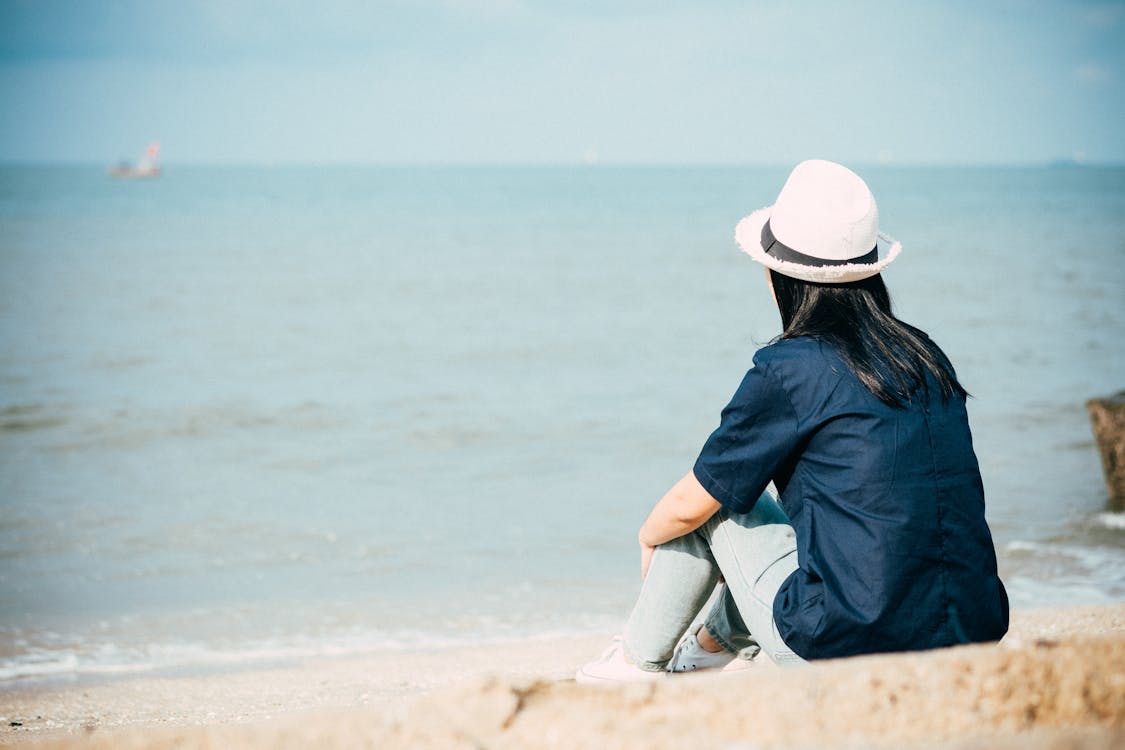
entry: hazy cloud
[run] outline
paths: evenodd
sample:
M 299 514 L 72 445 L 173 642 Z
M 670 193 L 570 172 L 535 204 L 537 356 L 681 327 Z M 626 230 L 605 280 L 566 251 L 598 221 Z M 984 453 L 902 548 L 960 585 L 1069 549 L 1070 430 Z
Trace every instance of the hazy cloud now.
M 159 136 L 171 161 L 276 161 L 581 162 L 702 162 L 789 162 L 814 154 L 843 161 L 950 162 L 1046 160 L 1081 144 L 1091 160 L 1125 159 L 1119 124 L 1125 117 L 1125 94 L 1118 71 L 1125 63 L 1119 30 L 1124 5 L 1086 2 L 900 3 L 889 0 L 784 3 L 691 0 L 602 2 L 591 0 L 347 0 L 248 2 L 233 0 L 80 2 L 60 0 L 0 0 L 0 91 L 6 106 L 0 122 L 0 159 L 107 159 Z
M 1073 70 L 1073 75 L 1075 79 L 1084 84 L 1093 85 L 1099 85 L 1109 82 L 1113 77 L 1111 71 L 1107 68 L 1101 65 L 1094 63 L 1086 63 L 1076 66 Z

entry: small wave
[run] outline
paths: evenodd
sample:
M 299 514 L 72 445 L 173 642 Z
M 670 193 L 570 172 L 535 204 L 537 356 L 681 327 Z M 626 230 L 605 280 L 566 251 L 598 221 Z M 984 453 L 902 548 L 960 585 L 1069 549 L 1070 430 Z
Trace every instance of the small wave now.
M 74 673 L 79 667 L 79 660 L 77 655 L 73 653 L 56 654 L 53 658 L 37 654 L 29 655 L 21 659 L 12 660 L 0 665 L 0 681 L 7 681 L 19 678 L 60 676 Z
M 1014 540 L 1005 545 L 1000 556 L 1001 570 L 1013 606 L 1043 606 L 1047 604 L 1078 604 L 1120 600 L 1125 597 L 1125 550 L 1114 546 L 1069 544 L 1023 540 Z
M 1046 606 L 1075 606 L 1107 603 L 1120 601 L 1123 596 L 1107 591 L 1096 583 L 1085 581 L 1080 577 L 1067 581 L 1044 581 L 1034 576 L 1026 575 L 1009 575 L 1004 578 L 1004 582 L 1012 608 L 1040 608 Z
M 214 401 L 172 409 L 142 408 L 108 408 L 77 410 L 61 415 L 57 413 L 23 412 L 11 414 L 0 411 L 0 430 L 24 431 L 66 426 L 55 448 L 68 452 L 82 452 L 92 447 L 121 449 L 149 445 L 167 439 L 203 440 L 238 432 L 263 434 L 302 433 L 345 430 L 354 422 L 346 412 L 312 401 L 272 407 L 237 401 Z
M 7 432 L 27 432 L 52 428 L 66 424 L 66 420 L 57 414 L 53 413 L 41 404 L 18 404 L 0 408 L 0 431 Z
M 1100 525 L 1107 528 L 1125 530 L 1125 512 L 1104 512 L 1095 516 L 1095 521 Z
M 1045 546 L 1034 542 L 1019 540 L 1015 540 L 1005 545 L 1005 550 L 1009 552 L 1019 552 L 1023 551 L 1030 552 L 1040 551 Z
M 371 644 L 365 648 L 338 642 L 312 643 L 264 642 L 235 649 L 212 647 L 202 643 L 150 644 L 144 647 L 127 649 L 111 644 L 89 647 L 79 646 L 56 650 L 40 649 L 0 661 L 0 682 L 28 679 L 96 675 L 142 674 L 167 669 L 190 667 L 202 669 L 291 660 L 321 656 L 352 655 L 366 651 L 403 649 L 405 644 L 388 638 L 377 646 Z
M 37 648 L 0 660 L 0 684 L 17 681 L 88 676 L 105 676 L 150 673 L 168 669 L 209 669 L 273 664 L 325 657 L 351 657 L 421 649 L 445 650 L 479 646 L 538 641 L 605 632 L 612 626 L 601 618 L 592 618 L 587 621 L 579 619 L 572 628 L 554 627 L 528 632 L 508 632 L 482 637 L 479 632 L 456 635 L 420 634 L 415 631 L 396 633 L 367 631 L 324 637 L 298 635 L 243 644 L 222 646 L 198 642 L 151 643 L 144 646 L 125 648 L 112 643 L 72 645 L 58 648 Z
M 1125 554 L 1125 550 L 1110 547 L 1070 545 L 1057 543 L 1014 540 L 1005 546 L 1005 551 L 1024 558 L 1066 558 L 1081 566 L 1091 570 L 1100 570 L 1109 562 L 1118 562 Z

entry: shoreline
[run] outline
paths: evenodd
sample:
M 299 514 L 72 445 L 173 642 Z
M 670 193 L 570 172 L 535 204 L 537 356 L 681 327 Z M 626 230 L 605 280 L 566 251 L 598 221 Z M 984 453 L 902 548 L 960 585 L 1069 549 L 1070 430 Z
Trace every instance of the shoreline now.
M 32 679 L 0 686 L 0 745 L 141 728 L 193 727 L 266 721 L 295 712 L 372 707 L 398 716 L 413 700 L 441 688 L 499 673 L 516 678 L 563 680 L 572 678 L 575 666 L 597 655 L 610 639 L 608 634 L 488 643 L 473 647 L 463 645 L 389 650 L 365 654 L 286 659 L 282 663 L 199 668 L 177 667 L 146 674 L 80 675 L 74 678 Z
M 756 733 L 765 746 L 789 746 L 800 737 L 810 743 L 838 740 L 829 717 L 839 715 L 862 746 L 897 737 L 917 743 L 939 739 L 972 740 L 973 727 L 995 739 L 1039 731 L 1045 747 L 1100 747 L 1097 742 L 1125 739 L 1125 603 L 1012 611 L 1011 631 L 999 644 L 821 662 L 785 671 L 765 662 L 737 672 L 676 678 L 652 687 L 633 685 L 599 689 L 572 684 L 573 669 L 604 649 L 610 634 L 366 655 L 362 657 L 324 657 L 278 666 L 204 674 L 124 676 L 101 682 L 0 688 L 0 743 L 52 747 L 231 747 L 320 746 L 434 747 L 463 746 L 470 733 L 483 746 L 576 746 L 593 743 L 622 747 L 676 746 L 691 741 L 690 732 L 646 729 L 640 718 L 662 726 L 673 718 L 691 725 L 690 705 L 699 713 L 694 730 L 710 747 L 742 737 L 735 717 L 721 712 L 710 718 L 702 701 L 728 702 L 736 679 L 747 700 L 785 690 L 791 695 Z M 819 713 L 811 724 L 787 730 L 782 719 L 795 720 L 793 705 L 806 705 Z M 619 715 L 612 722 L 604 716 L 615 706 Z

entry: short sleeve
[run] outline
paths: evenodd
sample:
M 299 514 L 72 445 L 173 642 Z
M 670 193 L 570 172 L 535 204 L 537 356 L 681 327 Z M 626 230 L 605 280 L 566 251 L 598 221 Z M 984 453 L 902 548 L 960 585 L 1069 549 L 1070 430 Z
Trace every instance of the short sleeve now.
M 797 444 L 798 428 L 797 417 L 787 393 L 763 367 L 755 367 L 748 372 L 732 399 L 722 413 L 719 427 L 707 439 L 693 469 L 694 475 L 703 487 L 722 505 L 733 512 L 744 513 L 751 509 L 777 470 Z

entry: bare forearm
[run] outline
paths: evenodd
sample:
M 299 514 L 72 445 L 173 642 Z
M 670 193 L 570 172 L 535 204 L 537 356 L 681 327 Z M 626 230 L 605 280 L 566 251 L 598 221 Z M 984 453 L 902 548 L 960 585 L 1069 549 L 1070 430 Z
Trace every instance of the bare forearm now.
M 642 545 L 655 547 L 692 531 L 699 527 L 706 519 L 693 520 L 677 514 L 675 510 L 675 501 L 665 502 L 670 496 L 666 495 L 654 507 L 639 531 L 638 538 Z
M 641 545 L 647 547 L 655 547 L 695 530 L 705 522 L 721 507 L 697 481 L 693 474 L 689 473 L 670 489 L 654 507 L 640 529 L 638 539 Z

